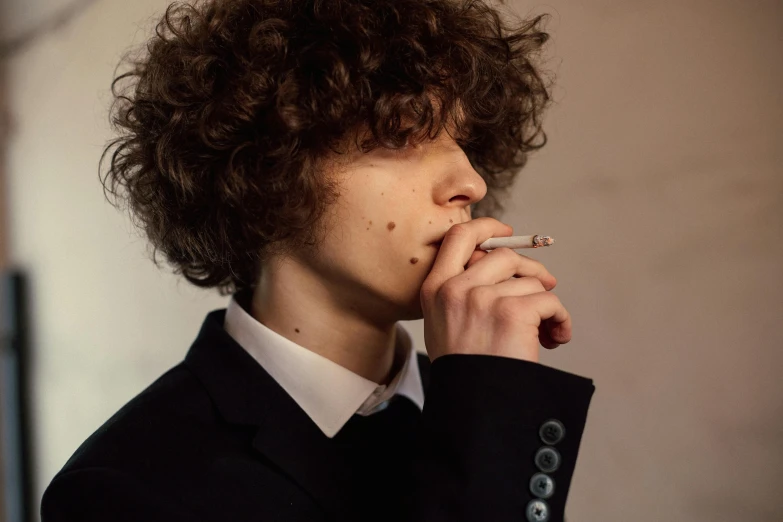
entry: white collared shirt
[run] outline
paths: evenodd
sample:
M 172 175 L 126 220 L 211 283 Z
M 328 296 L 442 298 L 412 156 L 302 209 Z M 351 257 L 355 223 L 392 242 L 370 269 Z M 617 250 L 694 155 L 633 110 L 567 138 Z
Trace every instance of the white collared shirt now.
M 404 364 L 388 385 L 380 385 L 359 375 L 279 334 L 254 318 L 232 296 L 226 311 L 224 327 L 228 334 L 260 364 L 308 415 L 327 437 L 332 438 L 354 414 L 369 415 L 384 408 L 392 396 L 398 394 L 408 397 L 422 410 L 424 402 L 424 395 L 416 352 L 409 333 L 397 322 L 397 349 L 405 352 Z

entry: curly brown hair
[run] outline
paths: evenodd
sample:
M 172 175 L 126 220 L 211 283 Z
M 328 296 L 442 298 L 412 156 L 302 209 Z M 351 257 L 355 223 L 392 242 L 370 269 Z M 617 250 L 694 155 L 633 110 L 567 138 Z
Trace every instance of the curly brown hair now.
M 144 49 L 128 52 L 118 67 L 127 62 L 131 69 L 112 81 L 111 122 L 120 135 L 105 147 L 98 170 L 106 196 L 117 207 L 126 201 L 134 222 L 150 239 L 155 264 L 160 250 L 177 273 L 199 287 L 217 287 L 222 296 L 256 285 L 264 260 L 318 243 L 322 216 L 339 195 L 338 187 L 325 172 L 323 160 L 352 137 L 364 153 L 380 146 L 395 149 L 437 137 L 454 113 L 460 113 L 458 143 L 487 185 L 487 196 L 472 207 L 474 217 L 493 215 L 504 208 L 500 202 L 530 153 L 547 142 L 540 118 L 551 97 L 533 60 L 550 36 L 538 27 L 545 14 L 511 26 L 496 9 L 479 0 L 209 0 L 195 4 L 171 3 Z M 114 148 L 105 177 L 100 175 L 105 158 Z

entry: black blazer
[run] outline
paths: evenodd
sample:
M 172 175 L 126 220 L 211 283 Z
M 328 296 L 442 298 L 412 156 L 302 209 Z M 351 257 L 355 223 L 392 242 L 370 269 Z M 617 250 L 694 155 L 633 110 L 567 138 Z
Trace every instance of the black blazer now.
M 186 357 L 124 406 L 82 444 L 44 491 L 41 508 L 42 522 L 89 521 L 186 521 L 366 522 L 393 518 L 399 522 L 526 521 L 529 502 L 535 498 L 531 477 L 557 460 L 560 467 L 548 473 L 555 490 L 547 500 L 549 522 L 561 522 L 594 387 L 592 380 L 537 363 L 487 355 L 446 355 L 432 362 L 421 353 L 418 360 L 425 389 L 425 406 L 421 414 L 409 400 L 406 415 L 416 415 L 415 428 L 406 428 L 415 444 L 407 455 L 412 465 L 401 494 L 384 500 L 386 505 L 359 506 L 350 494 L 357 482 L 351 482 L 349 466 L 334 445 L 260 365 L 224 331 L 225 308 L 208 314 Z

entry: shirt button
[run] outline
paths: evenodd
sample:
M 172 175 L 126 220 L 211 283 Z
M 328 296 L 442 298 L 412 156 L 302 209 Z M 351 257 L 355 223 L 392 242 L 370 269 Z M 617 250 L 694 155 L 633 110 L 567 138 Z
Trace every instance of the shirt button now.
M 551 419 L 542 424 L 539 431 L 540 438 L 545 443 L 551 445 L 555 445 L 563 439 L 565 434 L 565 427 L 559 420 Z
M 540 499 L 533 499 L 528 503 L 526 511 L 527 520 L 530 522 L 547 522 L 549 519 L 549 508 L 546 502 Z
M 558 469 L 561 459 L 559 452 L 555 448 L 548 446 L 544 446 L 539 448 L 534 458 L 534 461 L 537 467 L 542 471 L 546 473 L 550 473 Z
M 531 493 L 537 497 L 545 499 L 551 497 L 554 491 L 554 482 L 548 475 L 541 473 L 536 473 L 531 479 L 529 484 Z

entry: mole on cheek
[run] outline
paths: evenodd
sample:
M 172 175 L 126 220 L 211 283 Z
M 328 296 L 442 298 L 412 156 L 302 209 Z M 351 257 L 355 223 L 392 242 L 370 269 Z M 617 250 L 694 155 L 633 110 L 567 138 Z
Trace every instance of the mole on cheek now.
M 416 257 L 412 258 L 411 257 L 410 262 L 412 264 L 416 264 L 418 262 L 418 258 L 414 258 Z
M 396 226 L 397 225 L 393 222 L 389 222 L 387 225 L 387 227 L 389 231 L 393 230 Z
M 295 328 L 295 331 L 298 333 L 301 331 L 297 328 Z

